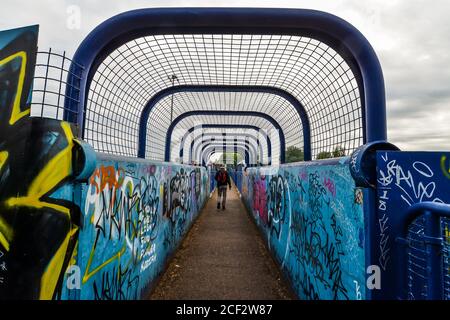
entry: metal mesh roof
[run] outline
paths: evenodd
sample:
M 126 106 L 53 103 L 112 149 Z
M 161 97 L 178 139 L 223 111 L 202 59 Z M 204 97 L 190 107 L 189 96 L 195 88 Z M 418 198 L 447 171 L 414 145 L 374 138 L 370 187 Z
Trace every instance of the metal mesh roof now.
M 261 162 L 265 164 L 269 162 L 268 158 L 269 150 L 268 142 L 265 135 L 260 130 L 235 128 L 233 129 L 208 128 L 194 131 L 187 135 L 182 144 L 179 148 L 183 148 L 183 159 L 181 159 L 183 163 L 189 163 L 190 151 L 192 145 L 195 153 L 195 148 L 200 144 L 202 140 L 214 138 L 218 141 L 222 141 L 224 134 L 227 142 L 228 141 L 235 138 L 238 139 L 244 139 L 248 137 L 249 142 L 254 145 L 260 144 L 259 145 L 263 152 L 260 158 Z M 179 152 L 176 148 L 172 148 L 171 159 L 177 160 L 180 156 Z M 175 141 L 175 145 L 177 145 L 179 141 Z M 269 137 L 270 145 L 271 141 Z
M 201 161 L 197 164 L 203 164 L 203 163 L 207 164 L 214 153 L 220 153 L 229 152 L 225 150 L 224 150 L 221 145 L 210 145 L 205 148 L 201 154 Z M 249 157 L 248 162 L 246 160 L 246 165 L 255 165 L 256 163 L 256 159 L 254 154 L 249 146 L 243 145 L 242 144 L 237 146 L 235 151 L 242 156 L 242 157 L 245 161 L 245 157 L 246 153 L 247 153 Z M 234 148 L 233 151 L 234 153 Z
M 284 35 L 188 34 L 158 35 L 141 37 L 128 42 L 113 51 L 98 67 L 90 87 L 85 118 L 85 138 L 99 151 L 132 156 L 137 156 L 138 129 L 142 111 L 150 99 L 159 92 L 174 85 L 222 85 L 269 86 L 287 91 L 300 101 L 308 113 L 311 127 L 311 137 L 313 157 L 322 151 L 331 151 L 338 146 L 344 147 L 347 152 L 362 144 L 361 102 L 357 82 L 349 66 L 337 52 L 323 43 L 308 37 Z M 277 120 L 285 132 L 287 146 L 293 145 L 303 148 L 301 123 L 297 112 L 291 104 L 279 96 L 257 92 L 210 93 L 186 92 L 173 95 L 173 117 L 188 111 L 208 109 L 262 111 Z M 159 160 L 164 158 L 165 135 L 170 122 L 170 106 L 172 97 L 166 97 L 154 106 L 148 119 L 147 146 L 146 157 Z M 239 124 L 261 121 L 237 116 L 232 122 Z M 216 116 L 218 122 L 227 123 L 231 118 Z M 205 121 L 206 117 L 190 121 Z M 175 82 L 170 78 L 174 75 L 178 78 Z
M 181 139 L 189 128 L 195 127 L 202 124 L 214 124 L 219 125 L 224 124 L 240 125 L 244 123 L 248 125 L 252 125 L 262 129 L 270 138 L 272 145 L 272 164 L 279 164 L 280 146 L 280 139 L 278 130 L 275 129 L 269 121 L 263 118 L 250 116 L 235 116 L 229 115 L 225 116 L 201 115 L 188 117 L 178 123 L 176 130 L 174 130 L 172 141 L 172 154 L 179 151 Z M 240 132 L 241 129 L 229 129 L 224 132 L 232 133 L 235 132 Z M 165 139 L 165 132 L 160 134 L 160 139 Z M 160 145 L 160 152 L 163 152 L 164 145 Z M 206 132 L 210 129 L 200 129 Z M 172 158 L 174 160 L 178 157 Z M 186 140 L 185 147 L 187 142 Z
M 211 157 L 216 153 L 220 153 L 223 152 L 219 149 L 214 148 L 209 151 L 204 153 L 202 161 L 204 161 L 205 164 L 207 164 L 211 161 Z M 246 156 L 246 151 L 242 148 L 238 148 L 236 151 L 236 153 L 240 155 L 242 159 L 240 162 L 241 164 L 243 159 L 245 162 Z M 245 164 L 248 165 L 248 163 Z M 249 156 L 250 158 L 250 155 Z
M 234 152 L 234 146 L 246 146 L 254 158 L 253 161 L 260 161 L 260 152 L 262 151 L 261 147 L 252 142 L 253 141 L 243 139 L 239 139 L 235 142 L 233 139 L 223 140 L 219 139 L 215 140 L 209 139 L 204 139 L 197 144 L 193 150 L 193 160 L 198 163 L 207 146 L 216 146 L 220 148 L 225 152 L 230 153 Z
M 283 98 L 273 94 L 263 93 L 241 92 L 185 92 L 173 94 L 173 119 L 183 114 L 187 109 L 199 111 L 204 110 L 222 110 L 238 111 L 242 110 L 260 112 L 266 113 L 273 117 L 277 122 L 285 128 L 283 131 L 285 135 L 287 145 L 303 145 L 303 139 L 302 128 L 300 122 L 300 117 L 289 102 Z M 168 96 L 156 105 L 148 120 L 148 128 L 152 128 L 156 126 L 166 130 L 159 130 L 159 134 L 147 134 L 147 144 L 146 157 L 151 158 L 157 156 L 165 146 L 165 133 L 171 122 L 167 114 L 172 101 L 172 96 Z M 207 119 L 197 116 L 185 122 L 176 126 L 179 136 L 189 129 L 190 121 L 198 124 Z M 260 122 L 257 116 L 255 119 L 243 118 L 240 116 L 231 116 L 233 124 L 252 124 Z M 178 136 L 172 136 L 173 141 L 177 141 Z M 178 148 L 177 144 L 172 144 L 172 148 Z M 287 125 L 292 122 L 297 125 Z M 218 120 L 223 122 L 225 118 Z M 274 109 L 275 105 L 279 110 Z M 279 112 L 284 109 L 286 112 Z

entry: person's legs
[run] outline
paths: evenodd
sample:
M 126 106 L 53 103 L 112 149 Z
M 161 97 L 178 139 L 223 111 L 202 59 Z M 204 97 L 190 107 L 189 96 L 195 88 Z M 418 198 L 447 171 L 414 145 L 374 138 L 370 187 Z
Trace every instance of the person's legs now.
M 218 186 L 217 188 L 218 192 L 217 205 L 217 209 L 220 209 L 221 200 L 222 192 L 222 188 Z
M 227 192 L 227 186 L 225 186 L 223 187 L 222 196 L 222 209 L 225 209 L 226 198 Z

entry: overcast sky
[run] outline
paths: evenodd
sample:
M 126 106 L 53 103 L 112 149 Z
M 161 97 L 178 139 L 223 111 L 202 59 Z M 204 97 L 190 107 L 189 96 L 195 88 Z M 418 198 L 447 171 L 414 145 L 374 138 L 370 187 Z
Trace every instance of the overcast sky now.
M 212 0 L 204 1 L 196 0 L 20 0 L 2 0 L 2 8 L 0 12 L 0 30 L 35 24 L 40 24 L 40 49 L 52 48 L 57 51 L 66 50 L 71 56 L 81 41 L 93 28 L 106 19 L 121 12 L 144 7 L 222 6 L 308 8 L 325 11 L 336 15 L 348 21 L 360 30 L 369 40 L 377 53 L 383 67 L 387 95 L 388 139 L 403 150 L 450 150 L 450 130 L 448 125 L 450 121 L 450 1 L 446 0 L 421 1 L 417 0 L 310 0 L 261 0 L 257 1 L 243 0 Z M 80 28 L 70 29 L 66 26 L 71 5 L 77 5 L 81 11 L 81 21 Z

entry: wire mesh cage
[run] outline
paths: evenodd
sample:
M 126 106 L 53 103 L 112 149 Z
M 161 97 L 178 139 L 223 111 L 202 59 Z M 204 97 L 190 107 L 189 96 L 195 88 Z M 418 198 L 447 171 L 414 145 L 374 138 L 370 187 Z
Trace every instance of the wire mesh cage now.
M 427 283 L 428 279 L 427 268 L 427 256 L 426 247 L 424 242 L 425 228 L 425 220 L 423 216 L 421 216 L 411 223 L 407 239 L 409 244 L 407 251 L 407 259 L 408 299 L 411 300 L 425 300 L 427 297 Z
M 37 55 L 35 73 L 33 85 L 31 109 L 31 116 L 63 120 L 65 113 L 77 117 L 79 112 L 65 108 L 66 99 L 72 99 L 74 103 L 79 103 L 80 86 L 68 84 L 67 79 L 72 77 L 77 80 L 72 83 L 77 83 L 81 78 L 84 67 L 77 64 L 67 57 L 66 52 L 58 53 L 50 49 L 47 51 L 38 51 Z M 72 64 L 78 67 L 70 69 Z M 67 93 L 71 90 L 71 94 Z
M 443 248 L 442 252 L 443 256 L 443 282 L 444 300 L 450 300 L 450 219 L 446 218 L 442 218 L 441 221 L 443 237 L 444 242 L 443 243 Z
M 430 252 L 427 250 L 427 235 L 425 227 L 425 217 L 422 215 L 413 221 L 409 227 L 407 258 L 408 299 L 413 300 L 425 300 L 429 298 L 429 292 L 430 272 L 433 272 L 430 266 Z M 450 219 L 443 217 L 440 218 L 441 226 L 442 240 L 443 240 L 440 252 L 442 259 L 442 267 L 443 283 L 439 283 L 437 287 L 441 287 L 444 300 L 450 300 L 450 263 L 449 259 L 450 255 Z M 432 244 L 428 245 L 437 245 L 436 243 Z
M 296 146 L 303 149 L 303 127 L 298 113 L 290 103 L 278 97 L 250 90 L 243 92 L 184 92 L 165 97 L 156 103 L 146 119 L 141 119 L 143 109 L 158 92 L 176 85 L 211 86 L 267 86 L 281 89 L 293 95 L 306 109 L 311 125 L 311 138 L 313 158 L 323 152 L 331 153 L 338 148 L 348 154 L 363 143 L 362 106 L 358 82 L 350 67 L 340 54 L 324 43 L 309 37 L 283 35 L 222 34 L 166 34 L 140 37 L 126 43 L 114 50 L 100 63 L 93 76 L 87 100 L 85 124 L 85 138 L 99 151 L 131 156 L 137 156 L 139 122 L 148 120 L 146 158 L 164 160 L 165 134 L 173 118 L 185 112 L 195 110 L 232 110 L 237 108 L 250 111 L 263 111 L 277 120 L 287 133 L 286 146 Z

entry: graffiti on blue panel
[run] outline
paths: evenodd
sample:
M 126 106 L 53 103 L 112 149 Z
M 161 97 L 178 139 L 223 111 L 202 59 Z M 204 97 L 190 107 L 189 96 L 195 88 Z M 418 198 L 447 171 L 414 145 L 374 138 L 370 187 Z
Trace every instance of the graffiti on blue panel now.
M 205 169 L 185 166 L 102 161 L 98 165 L 88 184 L 83 191 L 82 201 L 84 205 L 83 215 L 84 219 L 83 226 L 80 232 L 77 255 L 73 262 L 81 269 L 81 285 L 79 298 L 106 300 L 140 299 L 162 271 L 168 257 L 174 251 L 206 200 L 206 187 L 209 183 Z
M 290 280 L 300 299 L 356 299 L 364 296 L 365 273 L 364 252 L 364 228 L 361 190 L 356 188 L 346 165 L 336 165 L 334 166 L 307 166 L 272 168 L 248 169 L 244 175 L 242 192 L 247 205 L 251 208 L 255 219 L 267 237 L 268 246 Z
M 426 202 L 449 203 L 450 178 L 449 153 L 429 152 L 377 152 L 377 159 L 377 233 L 376 237 L 378 263 L 382 272 L 382 281 L 385 285 L 386 293 L 388 298 L 394 298 L 394 288 L 389 286 L 395 283 L 396 277 L 394 273 L 396 269 L 396 260 L 394 259 L 395 239 L 402 228 L 401 221 L 409 207 L 417 203 Z M 409 298 L 414 299 L 414 295 L 411 291 Z
M 59 295 L 64 272 L 73 250 L 79 222 L 79 208 L 72 202 L 72 191 L 69 182 L 79 164 L 73 156 L 75 128 L 68 123 L 47 119 L 30 118 L 32 89 L 38 37 L 38 25 L 0 32 L 0 299 L 52 299 Z

